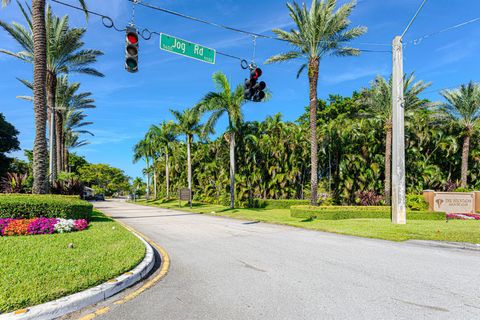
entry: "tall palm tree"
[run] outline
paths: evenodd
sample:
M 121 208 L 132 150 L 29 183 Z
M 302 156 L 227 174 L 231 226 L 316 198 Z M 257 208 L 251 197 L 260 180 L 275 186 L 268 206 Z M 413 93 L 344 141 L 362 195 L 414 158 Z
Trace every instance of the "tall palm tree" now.
M 303 59 L 304 61 L 297 73 L 297 79 L 307 67 L 310 90 L 310 119 L 311 141 L 311 205 L 317 205 L 318 163 L 317 123 L 316 118 L 318 105 L 317 92 L 320 60 L 328 55 L 341 56 L 355 56 L 360 54 L 360 50 L 346 46 L 346 43 L 362 35 L 367 31 L 366 27 L 361 26 L 348 29 L 350 22 L 349 17 L 357 3 L 353 1 L 343 5 L 335 11 L 337 0 L 312 0 L 310 9 L 305 4 L 301 6 L 295 2 L 287 4 L 290 15 L 298 30 L 292 29 L 290 32 L 275 28 L 273 32 L 277 34 L 278 38 L 287 42 L 295 48 L 291 51 L 270 57 L 265 63 L 273 63 L 286 61 L 294 59 Z
M 92 92 L 84 92 L 78 93 L 80 86 L 79 82 L 69 83 L 67 74 L 61 76 L 57 77 L 56 97 L 55 101 L 56 103 L 55 111 L 62 115 L 63 122 L 63 127 L 60 133 L 62 137 L 61 141 L 57 142 L 57 147 L 64 152 L 61 153 L 61 159 L 62 167 L 58 168 L 61 170 L 66 171 L 66 166 L 68 162 L 68 149 L 71 148 L 71 142 L 67 143 L 67 135 L 70 140 L 74 139 L 84 145 L 86 141 L 82 140 L 78 140 L 80 134 L 88 134 L 94 136 L 91 132 L 77 129 L 81 127 L 92 124 L 92 122 L 86 122 L 82 120 L 87 116 L 78 110 L 96 108 L 93 104 L 95 101 L 92 97 Z M 33 91 L 33 83 L 23 79 L 19 79 L 20 82 Z M 17 98 L 23 99 L 29 101 L 33 101 L 33 96 L 17 96 Z M 80 145 L 75 146 L 79 147 Z
M 32 19 L 30 28 L 33 34 L 32 36 L 34 40 L 30 47 L 33 52 L 34 70 L 34 107 L 35 129 L 35 136 L 33 150 L 33 181 L 32 192 L 41 194 L 48 192 L 47 173 L 47 151 L 46 128 L 47 113 L 46 102 L 46 94 L 47 36 L 45 24 L 45 0 L 32 0 L 32 6 L 30 12 Z M 79 1 L 88 18 L 87 6 L 84 0 Z M 8 5 L 11 0 L 2 0 L 2 6 Z
M 217 90 L 216 92 L 209 92 L 196 107 L 202 112 L 211 112 L 209 118 L 205 124 L 205 130 L 212 130 L 218 120 L 223 114 L 227 114 L 228 118 L 228 128 L 226 134 L 228 138 L 230 146 L 230 207 L 234 209 L 235 201 L 235 137 L 239 130 L 243 119 L 242 106 L 247 102 L 244 98 L 244 89 L 242 85 L 238 85 L 233 92 L 225 74 L 220 72 L 218 72 L 213 75 L 213 80 Z
M 159 127 L 158 138 L 160 142 L 161 147 L 163 147 L 163 152 L 165 156 L 165 166 L 166 188 L 166 198 L 169 199 L 170 183 L 170 172 L 169 174 L 170 166 L 170 156 L 171 146 L 176 140 L 175 124 L 172 120 L 168 122 L 162 122 Z
M 88 66 L 96 61 L 97 57 L 103 54 L 100 50 L 83 50 L 80 48 L 84 45 L 82 38 L 86 31 L 84 28 L 70 28 L 68 15 L 61 18 L 54 16 L 50 6 L 48 6 L 46 12 L 47 48 L 47 72 L 46 76 L 47 92 L 47 104 L 51 110 L 55 110 L 57 79 L 57 75 L 74 72 L 99 76 L 103 76 L 103 74 Z M 27 11 L 20 3 L 19 6 L 29 27 L 28 29 L 20 24 L 16 23 L 9 25 L 4 22 L 0 21 L 0 25 L 21 45 L 24 51 L 16 53 L 5 50 L 0 50 L 2 52 L 13 56 L 27 62 L 34 63 L 33 38 L 32 20 L 30 16 L 26 11 L 31 12 L 30 8 L 27 4 Z M 57 171 L 63 168 L 62 158 L 63 148 L 59 148 L 58 145 L 63 145 L 63 136 L 62 132 L 63 124 L 63 114 L 56 110 L 53 114 L 54 118 L 55 132 L 50 142 L 53 146 L 55 151 L 54 153 L 52 177 L 54 179 Z
M 134 164 L 144 157 L 146 165 L 144 172 L 146 173 L 147 177 L 147 189 L 146 193 L 147 195 L 147 199 L 149 199 L 150 191 L 150 178 L 149 174 L 151 151 L 151 147 L 147 137 L 141 140 L 134 146 L 134 150 L 133 160 Z
M 480 123 L 480 84 L 474 83 L 473 81 L 466 85 L 461 85 L 460 88 L 453 90 L 445 90 L 440 93 L 447 101 L 443 106 L 445 112 L 447 113 L 451 120 L 460 126 L 463 132 L 463 143 L 461 169 L 461 188 L 467 188 L 468 160 L 470 149 L 470 140 L 475 131 L 478 130 Z
M 384 161 L 385 165 L 384 172 L 384 196 L 386 204 L 390 205 L 391 189 L 391 167 L 392 145 L 392 78 L 387 80 L 381 76 L 377 76 L 371 84 L 371 88 L 367 89 L 362 92 L 362 98 L 358 101 L 367 106 L 366 115 L 370 118 L 379 121 L 383 127 L 385 134 L 385 157 Z M 426 100 L 419 99 L 419 95 L 426 89 L 431 86 L 431 83 L 427 83 L 420 81 L 415 82 L 415 78 L 412 72 L 409 76 L 405 75 L 403 80 L 404 84 L 404 107 L 406 111 L 413 111 L 422 108 L 426 108 L 433 105 Z M 411 114 L 408 112 L 407 117 Z
M 59 170 L 66 171 L 68 162 L 68 150 L 73 146 L 67 144 L 66 138 L 69 137 L 78 136 L 82 134 L 87 134 L 93 137 L 93 133 L 84 129 L 85 126 L 93 124 L 91 121 L 84 121 L 87 115 L 82 112 L 86 109 L 97 108 L 93 103 L 96 101 L 92 98 L 92 92 L 78 92 L 81 84 L 77 82 L 71 83 L 68 82 L 68 76 L 63 75 L 58 77 L 56 95 L 56 109 L 63 120 L 63 125 L 60 129 L 59 136 L 60 134 L 61 139 L 58 144 L 58 147 L 60 151 L 60 165 Z M 87 143 L 85 140 L 81 140 L 82 144 L 83 145 Z M 75 146 L 79 147 L 80 145 Z
M 191 152 L 191 145 L 193 141 L 195 135 L 201 135 L 203 128 L 200 122 L 200 114 L 199 110 L 195 108 L 186 109 L 182 112 L 175 110 L 169 110 L 176 119 L 175 128 L 177 133 L 185 135 L 186 139 L 187 153 L 187 167 L 188 187 L 190 191 L 190 197 L 189 202 L 191 205 L 192 197 L 191 199 L 192 185 L 192 175 Z

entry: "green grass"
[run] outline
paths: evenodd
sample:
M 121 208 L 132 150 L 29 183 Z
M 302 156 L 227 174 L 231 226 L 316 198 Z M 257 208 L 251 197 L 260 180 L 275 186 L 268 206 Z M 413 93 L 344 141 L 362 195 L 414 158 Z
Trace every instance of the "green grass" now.
M 139 204 L 209 214 L 213 211 L 218 215 L 233 218 L 266 222 L 286 225 L 308 229 L 363 237 L 383 239 L 392 241 L 419 240 L 431 240 L 476 243 L 480 243 L 480 221 L 472 221 L 450 220 L 448 223 L 444 221 L 420 220 L 409 220 L 406 225 L 392 225 L 389 219 L 359 219 L 337 220 L 303 220 L 299 218 L 290 217 L 290 209 L 234 209 L 232 210 L 220 205 L 209 205 L 195 203 L 192 210 L 184 205 L 180 209 L 178 206 L 178 201 L 171 201 L 162 203 L 162 201 L 148 201 L 142 200 L 136 202 Z
M 62 234 L 9 237 L 0 237 L 0 313 L 7 312 L 46 302 L 97 285 L 115 277 L 135 267 L 143 258 L 145 254 L 145 248 L 142 242 L 119 224 L 95 210 L 89 228 L 81 232 Z M 73 243 L 74 249 L 68 248 L 68 243 Z

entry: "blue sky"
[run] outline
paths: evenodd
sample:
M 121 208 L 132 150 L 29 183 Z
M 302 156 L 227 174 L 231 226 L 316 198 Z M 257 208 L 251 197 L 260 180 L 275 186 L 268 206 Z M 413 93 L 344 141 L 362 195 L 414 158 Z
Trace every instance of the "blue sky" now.
M 92 15 L 87 24 L 82 13 L 53 3 L 54 12 L 58 15 L 71 15 L 71 25 L 89 27 L 85 39 L 86 47 L 105 51 L 96 67 L 105 74 L 105 78 L 71 75 L 71 80 L 82 82 L 82 91 L 91 91 L 96 99 L 97 109 L 89 110 L 89 120 L 95 123 L 89 128 L 96 136 L 89 139 L 91 144 L 77 150 L 77 154 L 84 155 L 92 163 L 107 163 L 120 168 L 132 177 L 141 176 L 142 163 L 132 164 L 132 148 L 150 126 L 172 118 L 168 109 L 181 109 L 193 106 L 207 92 L 214 89 L 210 76 L 216 71 L 224 71 L 232 83 L 240 83 L 247 75 L 236 60 L 217 55 L 216 65 L 208 64 L 160 51 L 158 36 L 140 43 L 139 73 L 131 74 L 124 71 L 124 34 L 103 27 L 99 18 Z M 417 78 L 433 82 L 425 97 L 439 100 L 438 89 L 453 87 L 471 80 L 479 81 L 480 22 L 427 38 L 415 45 L 412 41 L 424 35 L 480 16 L 480 2 L 476 0 L 430 0 L 405 38 L 404 61 L 405 72 L 415 71 Z M 271 36 L 271 28 L 292 28 L 284 0 L 236 0 L 208 1 L 149 0 L 153 4 L 201 18 Z M 271 55 L 289 50 L 288 44 L 266 39 L 257 39 L 256 60 L 264 72 L 263 78 L 273 95 L 268 103 L 247 103 L 244 108 L 245 120 L 261 120 L 280 111 L 286 120 L 295 120 L 303 111 L 308 102 L 308 83 L 305 75 L 297 80 L 295 76 L 301 61 L 262 66 L 262 62 Z M 253 52 L 252 39 L 244 35 L 187 20 L 141 7 L 136 7 L 135 22 L 139 25 L 208 46 L 223 52 L 250 59 Z M 319 98 L 326 98 L 330 94 L 351 95 L 352 91 L 368 86 L 370 81 L 378 74 L 388 76 L 391 71 L 391 55 L 387 53 L 365 53 L 358 57 L 341 58 L 327 57 L 320 64 Z M 389 50 L 389 46 L 378 46 L 359 44 L 364 42 L 390 44 L 394 35 L 400 34 L 419 5 L 420 0 L 360 0 L 351 18 L 353 25 L 364 25 L 369 29 L 366 35 L 353 42 L 358 48 L 374 50 Z M 32 66 L 0 54 L 0 111 L 20 132 L 21 148 L 32 148 L 34 133 L 32 105 L 15 97 L 30 94 L 15 78 L 32 79 Z M 130 22 L 132 6 L 127 0 L 87 1 L 90 9 L 111 16 L 120 27 Z M 7 22 L 16 21 L 23 22 L 16 4 L 12 2 L 9 7 L 0 10 L 0 19 Z M 2 48 L 16 51 L 20 47 L 1 29 L 0 40 Z M 222 120 L 218 125 L 218 132 L 224 130 L 226 123 Z M 75 5 L 75 0 L 64 0 Z

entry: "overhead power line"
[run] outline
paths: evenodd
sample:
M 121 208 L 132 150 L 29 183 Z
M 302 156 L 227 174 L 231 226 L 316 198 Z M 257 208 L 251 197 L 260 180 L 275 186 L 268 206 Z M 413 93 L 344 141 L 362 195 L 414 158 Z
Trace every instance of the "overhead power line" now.
M 147 8 L 162 12 L 180 17 L 186 19 L 198 22 L 204 24 L 223 29 L 235 32 L 240 33 L 257 38 L 261 38 L 279 41 L 286 42 L 290 41 L 276 37 L 271 36 L 253 32 L 241 29 L 220 24 L 213 22 L 175 11 L 157 6 L 140 0 L 127 0 L 135 4 L 140 5 Z M 361 42 L 360 45 L 385 46 L 390 47 L 390 44 L 378 43 Z M 366 50 L 360 49 L 360 51 L 365 52 L 392 52 L 390 51 L 386 51 Z M 350 43 L 347 41 L 340 41 L 340 43 Z
M 416 45 L 423 41 L 423 40 L 435 35 L 436 35 L 453 30 L 473 23 L 478 22 L 480 21 L 480 17 L 477 17 L 457 24 L 440 30 L 426 34 L 422 36 L 411 41 L 413 43 Z
M 417 10 L 417 11 L 403 32 L 400 38 L 403 39 L 404 36 L 408 31 L 412 25 L 413 23 L 416 19 L 424 6 L 427 0 L 423 0 L 421 4 Z
M 103 25 L 107 28 L 112 28 L 119 32 L 124 32 L 127 30 L 124 28 L 118 28 L 115 24 L 114 20 L 110 17 L 106 15 L 93 11 L 87 10 L 88 13 L 96 16 L 101 17 Z M 150 30 L 137 25 L 139 27 L 143 29 L 139 33 L 141 37 L 145 40 L 150 40 L 152 34 L 160 35 L 161 32 L 154 31 L 150 31 Z M 85 12 L 83 8 L 67 3 L 57 0 L 51 0 L 52 2 L 78 10 Z M 216 51 L 217 54 L 234 59 L 238 60 L 242 62 L 242 61 L 246 60 L 240 57 L 225 53 L 218 51 Z

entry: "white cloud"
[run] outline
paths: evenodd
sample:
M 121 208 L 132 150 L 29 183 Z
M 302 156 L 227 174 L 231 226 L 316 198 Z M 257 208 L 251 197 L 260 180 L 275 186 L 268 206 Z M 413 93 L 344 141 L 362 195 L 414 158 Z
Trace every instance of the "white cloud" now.
M 111 130 L 95 129 L 91 129 L 93 130 L 88 130 L 90 131 L 95 135 L 87 140 L 91 141 L 90 145 L 114 144 L 120 143 L 122 142 L 133 138 L 132 136 L 123 132 L 118 132 Z
M 353 68 L 346 72 L 340 73 L 334 75 L 328 74 L 330 75 L 323 75 L 321 81 L 330 84 L 337 84 L 349 81 L 360 79 L 366 77 L 370 77 L 378 75 L 384 75 L 388 73 L 386 66 L 382 67 L 375 67 L 357 68 Z

